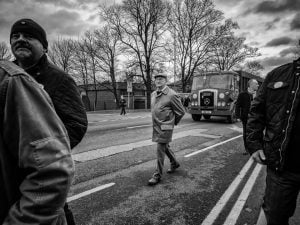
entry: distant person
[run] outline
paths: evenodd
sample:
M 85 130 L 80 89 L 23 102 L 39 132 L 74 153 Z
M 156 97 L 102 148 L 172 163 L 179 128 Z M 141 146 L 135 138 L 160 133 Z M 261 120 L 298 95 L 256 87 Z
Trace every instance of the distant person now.
M 258 84 L 257 80 L 253 79 L 250 79 L 248 82 L 248 86 L 247 91 L 243 92 L 241 92 L 238 96 L 236 103 L 236 107 L 235 112 L 236 116 L 241 119 L 243 127 L 243 138 L 245 150 L 243 154 L 246 155 L 248 155 L 248 148 L 246 144 L 246 124 L 247 124 L 249 109 L 250 111 L 251 102 L 255 96 L 258 88 Z
M 11 62 L 0 61 L 0 171 L 0 224 L 7 225 L 34 225 L 38 224 L 65 225 L 66 220 L 63 208 L 64 206 L 74 173 L 74 165 L 72 159 L 68 134 L 63 124 L 57 115 L 50 99 L 48 95 L 38 83 L 22 69 Z
M 188 107 L 190 103 L 190 97 L 189 96 L 185 96 L 183 105 L 184 105 L 186 111 L 188 111 Z
M 48 43 L 45 30 L 41 26 L 31 19 L 20 19 L 13 24 L 10 35 L 11 50 L 16 59 L 15 63 L 21 67 L 39 83 L 41 84 L 50 97 L 54 105 L 56 112 L 66 127 L 70 140 L 71 148 L 73 148 L 80 143 L 86 132 L 88 123 L 87 122 L 87 116 L 76 84 L 70 75 L 66 73 L 50 62 L 49 61 L 46 54 L 48 47 Z M 75 223 L 72 213 L 66 203 L 65 210 L 67 217 L 68 225 L 74 225 Z
M 126 101 L 123 96 L 124 95 L 121 95 L 120 104 L 121 110 L 120 115 L 124 115 L 122 114 L 126 115 L 126 109 L 125 111 L 126 107 Z
M 174 126 L 177 125 L 185 113 L 184 108 L 181 102 L 180 96 L 173 90 L 167 86 L 167 76 L 164 74 L 156 74 L 155 77 L 155 83 L 157 90 L 152 93 L 151 98 L 151 106 L 153 126 L 153 132 L 152 141 L 157 142 L 157 168 L 151 179 L 148 182 L 149 185 L 155 185 L 159 183 L 161 179 L 163 172 L 164 160 L 166 154 L 169 159 L 172 166 L 168 169 L 167 173 L 173 173 L 180 165 L 176 159 L 175 155 L 171 149 L 169 144 L 172 140 L 172 137 Z
M 289 225 L 289 217 L 293 216 L 296 207 L 300 186 L 300 153 L 299 149 L 300 143 L 300 65 L 300 58 L 293 62 L 276 68 L 267 75 L 263 83 L 251 105 L 247 127 L 247 142 L 248 150 L 254 160 L 259 163 L 267 166 L 266 188 L 262 207 L 265 213 L 268 225 Z

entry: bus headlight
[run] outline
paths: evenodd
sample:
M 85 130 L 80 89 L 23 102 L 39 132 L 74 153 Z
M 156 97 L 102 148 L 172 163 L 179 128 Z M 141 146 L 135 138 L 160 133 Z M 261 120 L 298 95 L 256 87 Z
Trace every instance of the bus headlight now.
M 225 107 L 226 103 L 224 102 L 221 103 L 222 107 Z
M 220 93 L 219 96 L 220 99 L 223 99 L 225 97 L 224 93 Z
M 221 106 L 221 102 L 218 102 L 217 105 L 219 108 Z
M 197 98 L 197 94 L 193 94 L 192 96 L 194 100 L 195 99 Z

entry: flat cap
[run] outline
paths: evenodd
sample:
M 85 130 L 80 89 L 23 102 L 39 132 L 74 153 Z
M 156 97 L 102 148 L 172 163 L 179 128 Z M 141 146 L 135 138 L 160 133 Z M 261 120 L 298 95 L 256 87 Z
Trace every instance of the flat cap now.
M 163 77 L 163 78 L 167 79 L 167 75 L 163 73 L 157 73 L 159 74 L 155 74 L 154 77 L 155 78 L 159 77 Z

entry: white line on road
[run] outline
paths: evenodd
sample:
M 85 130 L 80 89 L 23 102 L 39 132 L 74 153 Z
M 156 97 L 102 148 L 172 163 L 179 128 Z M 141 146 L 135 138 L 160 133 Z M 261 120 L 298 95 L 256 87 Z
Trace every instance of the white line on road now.
M 116 184 L 114 183 L 107 183 L 109 184 L 102 185 L 98 187 L 92 189 L 81 193 L 75 195 L 67 198 L 67 202 L 70 202 L 78 199 L 91 194 L 99 191 L 110 187 Z
M 94 160 L 103 157 L 105 157 L 119 153 L 133 150 L 135 148 L 148 146 L 153 145 L 152 139 L 147 139 L 149 140 L 145 140 L 137 142 L 120 145 L 112 146 L 104 148 L 92 150 L 72 155 L 73 159 L 78 162 L 83 162 L 91 160 Z M 183 131 L 173 134 L 173 140 L 180 138 L 182 138 L 188 136 L 197 136 L 211 138 L 220 138 L 220 136 L 216 135 L 207 134 L 201 133 L 207 130 L 205 129 L 192 129 L 194 130 Z
M 234 137 L 222 142 L 216 144 L 205 148 L 203 149 L 201 149 L 186 155 L 183 157 L 190 157 L 192 156 L 200 153 L 215 147 L 226 143 L 238 138 L 242 136 L 243 135 L 239 135 L 235 137 Z
M 149 124 L 151 125 L 147 124 L 149 125 L 142 125 L 136 126 L 126 127 L 127 129 L 131 129 L 143 127 L 148 127 L 153 125 Z
M 225 222 L 224 225 L 235 225 L 240 214 L 249 195 L 260 172 L 262 168 L 262 165 L 258 164 L 257 164 L 250 177 L 244 187 L 241 193 L 232 209 Z
M 240 183 L 243 179 L 253 163 L 253 161 L 251 157 L 248 161 L 234 180 L 219 200 L 211 211 L 204 220 L 201 225 L 212 225 L 217 218 L 220 213 L 226 204 L 237 188 Z

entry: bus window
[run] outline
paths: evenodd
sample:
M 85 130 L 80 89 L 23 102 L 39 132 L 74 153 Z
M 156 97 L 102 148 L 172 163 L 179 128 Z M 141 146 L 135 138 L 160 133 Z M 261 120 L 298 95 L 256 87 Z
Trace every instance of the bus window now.
M 233 75 L 227 74 L 218 74 L 214 75 L 209 75 L 205 76 L 206 80 L 205 78 L 204 80 L 204 76 L 198 76 L 194 77 L 193 81 L 192 90 L 194 90 L 206 88 L 225 89 L 234 89 L 234 84 Z

